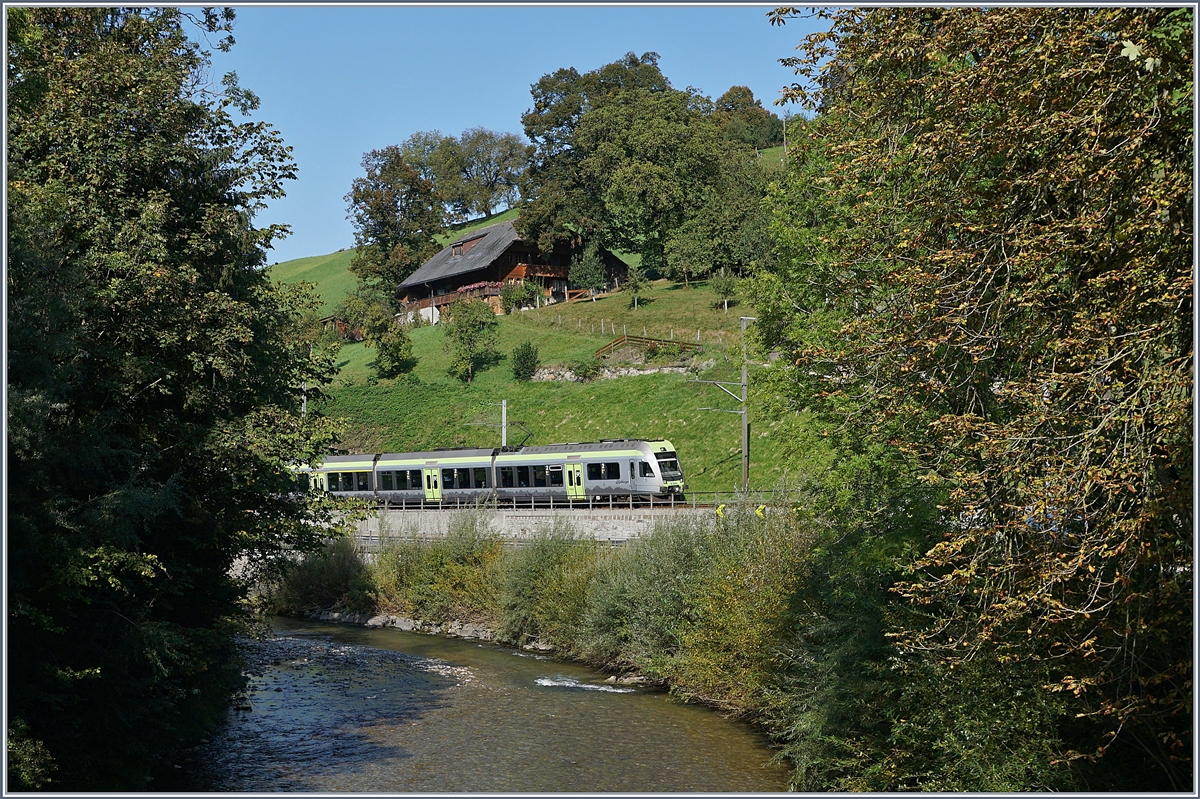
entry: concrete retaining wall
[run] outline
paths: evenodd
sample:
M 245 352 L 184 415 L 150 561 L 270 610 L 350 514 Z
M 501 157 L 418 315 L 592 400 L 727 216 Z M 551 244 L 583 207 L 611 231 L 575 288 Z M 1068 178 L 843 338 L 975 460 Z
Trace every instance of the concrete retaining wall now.
M 480 512 L 487 516 L 492 530 L 502 537 L 517 540 L 533 536 L 538 529 L 552 526 L 556 518 L 568 520 L 579 535 L 613 543 L 622 543 L 651 533 L 657 520 L 688 514 L 712 513 L 712 509 L 695 509 L 682 506 L 674 508 L 619 508 L 563 510 L 551 509 L 488 509 L 473 511 L 431 509 L 415 510 L 380 510 L 358 524 L 357 537 L 370 549 L 376 548 L 381 537 L 394 536 L 400 537 L 439 538 L 445 536 L 454 517 L 463 512 Z

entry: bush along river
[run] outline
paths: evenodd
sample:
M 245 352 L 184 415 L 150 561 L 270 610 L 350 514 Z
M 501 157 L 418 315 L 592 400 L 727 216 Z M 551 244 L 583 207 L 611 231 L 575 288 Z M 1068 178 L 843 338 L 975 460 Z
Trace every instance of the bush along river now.
M 275 617 L 273 638 L 246 643 L 251 686 L 230 712 L 226 724 L 178 764 L 168 785 L 158 782 L 155 790 L 261 792 L 279 791 L 414 792 L 439 791 L 548 792 L 784 791 L 787 783 L 787 768 L 772 763 L 766 741 L 749 727 L 701 707 L 682 704 L 659 690 L 613 683 L 584 666 L 487 642 Z

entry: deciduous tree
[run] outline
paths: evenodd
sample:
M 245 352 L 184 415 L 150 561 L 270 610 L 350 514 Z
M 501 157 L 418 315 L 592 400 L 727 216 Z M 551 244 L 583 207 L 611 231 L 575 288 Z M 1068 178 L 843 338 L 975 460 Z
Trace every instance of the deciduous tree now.
M 444 344 L 452 359 L 448 371 L 451 375 L 465 382 L 470 382 L 481 367 L 496 360 L 498 354 L 496 348 L 496 332 L 498 324 L 495 314 L 487 303 L 477 298 L 460 298 L 449 305 L 444 314 L 442 324 L 445 336 Z
M 637 311 L 639 298 L 645 291 L 650 282 L 644 272 L 639 265 L 630 265 L 627 272 L 626 277 L 620 288 L 623 291 L 629 294 L 631 305 Z
M 572 284 L 581 288 L 589 289 L 594 303 L 594 293 L 606 287 L 609 281 L 602 254 L 598 243 L 593 241 L 586 246 L 582 252 L 573 257 L 569 268 L 568 279 Z
M 362 281 L 392 291 L 422 264 L 441 249 L 434 237 L 442 232 L 444 214 L 441 201 L 432 182 L 406 161 L 402 147 L 392 145 L 363 155 L 362 166 L 366 174 L 355 179 L 345 198 L 348 204 L 348 216 L 355 228 L 355 253 L 349 269 Z
M 901 590 L 926 616 L 926 624 L 906 623 L 896 637 L 908 653 L 934 653 L 944 668 L 986 661 L 1001 672 L 1037 663 L 1047 690 L 1063 698 L 1056 757 L 1103 784 L 1181 789 L 1191 776 L 1192 416 L 1193 110 L 1191 9 L 959 9 L 823 10 L 831 29 L 806 38 L 792 64 L 803 78 L 786 93 L 821 115 L 800 125 L 793 176 L 776 197 L 780 263 L 757 277 L 758 326 L 767 346 L 784 350 L 795 404 L 820 411 L 832 431 L 857 429 L 893 446 L 925 481 L 946 491 L 940 543 L 928 549 Z
M 724 137 L 760 149 L 776 145 L 782 142 L 783 134 L 783 122 L 778 116 L 765 109 L 747 86 L 733 86 L 715 101 L 714 116 Z
M 361 331 L 365 345 L 376 350 L 376 358 L 370 363 L 379 377 L 392 378 L 414 366 L 412 343 L 406 326 L 397 319 L 389 296 L 379 289 L 373 289 L 360 283 L 355 290 L 340 303 L 336 315 L 350 327 Z
M 304 341 L 299 328 L 314 302 L 300 290 L 275 286 L 265 273 L 265 251 L 285 229 L 252 225 L 253 214 L 295 174 L 290 150 L 268 124 L 234 117 L 254 111 L 257 101 L 229 75 L 219 91 L 204 83 L 209 58 L 186 34 L 189 16 L 178 9 L 8 8 L 7 424 L 6 656 L 9 789 L 142 790 L 163 753 L 221 718 L 224 699 L 242 681 L 233 643 L 249 581 L 298 552 L 314 549 L 327 534 L 322 517 L 299 491 L 290 468 L 322 456 L 331 438 L 329 426 L 315 414 L 301 415 L 302 396 L 328 381 L 332 364 Z M 206 10 L 193 20 L 205 34 L 228 33 L 234 13 Z
M 534 106 L 521 117 L 525 133 L 535 150 L 520 190 L 525 201 L 515 227 L 526 240 L 535 241 L 543 252 L 551 252 L 557 243 L 568 243 L 606 234 L 601 194 L 583 179 L 579 165 L 583 154 L 576 140 L 576 132 L 585 113 L 601 106 L 618 93 L 638 89 L 659 94 L 670 89 L 670 83 L 658 68 L 658 53 L 648 52 L 637 57 L 632 51 L 619 60 L 582 75 L 574 68 L 565 68 L 545 75 L 531 87 Z

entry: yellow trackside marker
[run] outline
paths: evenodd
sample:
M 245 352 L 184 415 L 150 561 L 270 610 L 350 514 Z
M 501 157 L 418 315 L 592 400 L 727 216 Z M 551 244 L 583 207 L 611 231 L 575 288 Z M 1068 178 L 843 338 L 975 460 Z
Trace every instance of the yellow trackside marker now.
M 759 505 L 756 509 L 755 514 L 760 518 L 765 518 L 764 513 L 765 505 Z
M 716 509 L 716 514 L 719 519 L 723 518 L 723 513 L 726 506 L 723 502 Z

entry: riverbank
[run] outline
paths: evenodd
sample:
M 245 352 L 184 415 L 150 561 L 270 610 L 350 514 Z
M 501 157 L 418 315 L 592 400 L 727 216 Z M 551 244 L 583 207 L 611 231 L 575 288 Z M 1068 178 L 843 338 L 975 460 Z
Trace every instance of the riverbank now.
M 368 559 L 348 540 L 333 541 L 323 555 L 300 562 L 287 581 L 264 594 L 263 605 L 268 612 L 371 628 L 383 628 L 500 643 L 528 652 L 550 653 L 609 675 L 610 681 L 659 685 L 680 699 L 719 710 L 723 715 L 749 722 L 777 739 L 790 722 L 777 697 L 786 677 L 775 654 L 786 643 L 793 617 L 787 600 L 807 562 L 810 541 L 795 514 L 757 516 L 751 508 L 732 508 L 721 518 L 684 517 L 660 521 L 649 536 L 616 549 L 577 535 L 568 522 L 558 519 L 521 547 L 510 547 L 488 530 L 485 516 L 467 511 L 457 517 L 444 539 L 388 541 Z
M 426 635 L 439 635 L 449 638 L 486 641 L 496 641 L 496 635 L 494 631 L 478 623 L 455 620 L 439 622 L 386 614 L 382 615 L 363 612 L 311 611 L 303 614 L 303 618 L 314 621 L 361 626 L 371 629 L 389 628 Z M 640 674 L 610 675 L 604 682 L 621 685 L 642 685 L 652 682 Z M 554 646 L 540 641 L 534 641 L 519 647 L 523 651 L 554 654 Z

